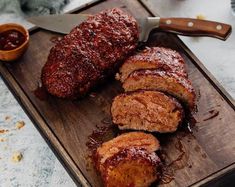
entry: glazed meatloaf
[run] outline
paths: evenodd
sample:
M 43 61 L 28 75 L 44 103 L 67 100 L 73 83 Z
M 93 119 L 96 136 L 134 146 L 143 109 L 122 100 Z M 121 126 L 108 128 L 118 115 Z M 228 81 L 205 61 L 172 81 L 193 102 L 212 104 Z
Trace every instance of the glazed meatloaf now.
M 123 134 L 109 141 L 104 143 L 97 149 L 96 158 L 96 164 L 97 168 L 100 172 L 106 187 L 127 187 L 131 186 L 142 187 L 149 186 L 153 182 L 160 178 L 160 169 L 161 163 L 159 158 L 155 152 L 159 148 L 159 144 L 157 139 L 153 135 L 140 132 L 131 132 L 129 133 Z
M 121 61 L 122 61 L 136 48 L 138 40 L 138 28 L 136 20 L 134 18 L 118 8 L 101 11 L 99 14 L 89 17 L 88 20 L 76 27 L 53 47 L 50 51 L 47 61 L 43 68 L 41 77 L 43 85 L 50 94 L 63 98 L 75 98 L 86 94 L 89 90 L 100 82 L 105 77 L 115 70 Z
M 117 124 L 120 129 L 126 129 L 143 130 L 151 132 L 158 132 L 163 133 L 174 132 L 182 121 L 184 114 L 181 104 L 174 98 L 170 96 L 168 96 L 163 93 L 156 91 L 147 91 L 141 90 L 133 92 L 121 94 L 115 97 L 111 107 L 111 112 L 114 124 Z
M 178 75 L 172 72 L 168 72 L 159 70 L 151 70 L 145 69 L 147 70 L 138 70 L 131 73 L 129 77 L 125 80 L 123 84 L 123 88 L 127 91 L 132 91 L 141 89 L 150 90 L 156 90 L 164 92 L 169 94 L 175 97 L 181 101 L 193 111 L 195 109 L 195 105 L 196 95 L 192 85 L 190 81 L 186 78 Z
M 129 76 L 129 74 L 136 70 L 143 69 L 159 69 L 164 70 L 168 72 L 173 72 L 181 76 L 186 77 L 187 77 L 186 69 L 185 67 L 185 63 L 183 59 L 179 53 L 173 50 L 168 48 L 158 47 L 147 47 L 147 48 L 129 57 L 120 68 L 120 73 L 116 74 L 116 78 L 122 82 Z

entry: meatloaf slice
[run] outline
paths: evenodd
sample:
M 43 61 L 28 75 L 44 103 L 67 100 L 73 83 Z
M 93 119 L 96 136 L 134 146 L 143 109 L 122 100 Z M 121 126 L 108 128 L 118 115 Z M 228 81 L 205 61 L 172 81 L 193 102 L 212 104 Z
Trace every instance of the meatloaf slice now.
M 121 150 L 125 148 L 135 147 L 139 148 L 143 148 L 150 152 L 150 153 L 155 151 L 159 149 L 160 146 L 158 141 L 153 135 L 141 132 L 130 132 L 118 136 L 115 138 L 109 141 L 102 144 L 97 150 L 97 158 L 96 162 L 98 163 L 97 168 L 98 168 L 109 158 Z
M 156 154 L 155 151 L 159 149 L 159 142 L 153 135 L 141 132 L 130 132 L 118 136 L 110 141 L 104 143 L 97 149 L 96 154 L 95 161 L 97 170 L 101 173 L 105 186 L 110 187 L 115 187 L 144 186 L 148 186 L 160 177 L 160 169 L 161 163 L 159 158 Z
M 130 74 L 130 75 L 125 81 L 123 85 L 123 88 L 127 91 L 132 91 L 142 89 L 152 90 L 156 90 L 164 92 L 169 94 L 175 97 L 181 101 L 191 109 L 189 110 L 194 110 L 195 108 L 195 104 L 196 96 L 195 92 L 191 83 L 187 78 L 183 77 L 180 76 L 172 72 L 168 72 L 159 70 L 137 70 Z
M 181 104 L 177 100 L 170 96 L 168 96 L 163 93 L 156 91 L 147 91 L 141 90 L 139 91 L 121 94 L 115 97 L 111 107 L 111 112 L 114 124 L 117 124 L 120 129 L 128 129 L 143 130 L 153 132 L 159 132 L 163 133 L 170 132 L 174 132 L 182 120 L 184 115 L 183 110 Z
M 173 72 L 181 76 L 186 77 L 187 77 L 186 69 L 184 60 L 179 53 L 173 50 L 168 48 L 158 47 L 150 47 L 152 48 L 147 47 L 147 48 L 129 57 L 120 68 L 120 74 L 117 74 L 116 78 L 120 80 L 122 83 L 129 75 L 129 74 L 136 70 L 143 69 L 159 69 L 164 70 L 168 72 Z
M 150 153 L 146 150 L 142 148 L 131 147 L 131 148 L 122 149 L 111 157 L 105 161 L 103 170 L 101 171 L 101 175 L 103 179 L 104 183 L 106 187 L 133 187 L 131 186 L 140 187 L 147 187 L 160 178 L 161 174 L 161 162 L 159 158 L 154 151 Z

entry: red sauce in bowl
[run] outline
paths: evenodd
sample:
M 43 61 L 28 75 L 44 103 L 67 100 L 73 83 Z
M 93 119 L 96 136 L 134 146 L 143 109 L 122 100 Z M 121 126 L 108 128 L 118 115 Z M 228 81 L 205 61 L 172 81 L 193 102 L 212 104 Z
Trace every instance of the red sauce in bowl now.
M 26 37 L 20 32 L 16 30 L 12 29 L 13 30 L 8 30 L 1 33 L 0 34 L 0 50 L 12 50 L 17 48 L 23 44 L 26 40 Z

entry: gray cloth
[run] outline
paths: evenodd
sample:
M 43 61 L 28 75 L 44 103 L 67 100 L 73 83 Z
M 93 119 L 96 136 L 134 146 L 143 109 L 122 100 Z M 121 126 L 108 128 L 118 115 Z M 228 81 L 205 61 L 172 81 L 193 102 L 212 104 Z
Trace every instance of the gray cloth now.
M 0 0 L 0 20 L 5 19 L 9 19 L 14 18 L 21 19 L 28 16 L 33 16 L 49 14 L 58 14 L 62 10 L 63 6 L 67 4 L 70 0 Z

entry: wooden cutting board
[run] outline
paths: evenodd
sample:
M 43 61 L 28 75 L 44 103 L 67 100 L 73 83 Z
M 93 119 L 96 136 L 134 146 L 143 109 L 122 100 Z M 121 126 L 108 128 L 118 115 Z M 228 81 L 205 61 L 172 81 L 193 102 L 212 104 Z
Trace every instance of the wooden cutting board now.
M 85 186 L 93 186 L 97 187 L 102 186 L 101 179 L 92 166 L 89 157 L 90 151 L 86 145 L 92 132 L 104 126 L 110 126 L 110 105 L 113 97 L 122 91 L 119 83 L 115 80 L 111 80 L 89 95 L 83 99 L 74 101 L 64 100 L 49 96 L 46 99 L 42 100 L 35 96 L 34 91 L 38 86 L 38 82 L 40 78 L 41 69 L 46 61 L 50 48 L 54 45 L 51 41 L 52 38 L 59 35 L 49 32 L 41 30 L 37 30 L 31 33 L 29 49 L 21 59 L 13 63 L 1 63 L 0 67 L 0 71 L 6 83 L 34 123 L 35 125 L 73 178 L 77 183 L 81 182 Z M 235 167 L 235 109 L 233 101 L 230 97 L 193 54 L 181 41 L 177 36 L 159 32 L 153 32 L 151 35 L 147 44 L 149 46 L 160 46 L 169 47 L 180 52 L 186 62 L 190 80 L 191 80 L 197 92 L 198 100 L 197 105 L 198 111 L 194 116 L 196 123 L 192 125 L 192 133 L 183 130 L 179 130 L 174 134 L 157 135 L 161 141 L 162 149 L 161 153 L 165 158 L 166 164 L 170 164 L 170 178 L 167 184 L 161 184 L 161 186 L 188 186 L 193 185 L 197 186 L 205 183 L 231 170 Z M 119 7 L 129 12 L 136 17 L 151 15 L 138 1 L 129 1 L 109 0 L 111 1 L 102 2 L 82 11 L 88 13 L 96 13 L 106 8 Z M 106 139 L 110 139 L 114 136 L 116 129 L 111 129 Z

